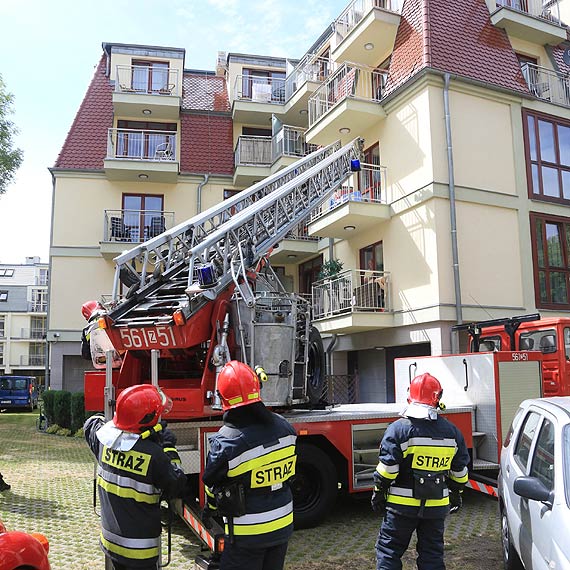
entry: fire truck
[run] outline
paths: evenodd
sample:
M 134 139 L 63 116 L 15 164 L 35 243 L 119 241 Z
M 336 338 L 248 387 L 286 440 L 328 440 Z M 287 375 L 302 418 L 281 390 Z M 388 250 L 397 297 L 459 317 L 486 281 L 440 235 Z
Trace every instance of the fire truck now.
M 543 393 L 545 397 L 570 395 L 570 317 L 552 317 L 542 318 L 539 313 L 495 319 L 459 325 L 452 328 L 457 331 L 466 331 L 469 336 L 469 352 L 498 351 L 505 350 L 536 351 L 542 354 Z
M 397 420 L 405 402 L 411 367 L 405 360 L 396 365 L 397 403 L 329 405 L 322 400 L 326 369 L 321 335 L 312 324 L 309 302 L 284 290 L 266 258 L 272 249 L 352 176 L 359 176 L 362 140 L 357 140 L 341 148 L 339 143 L 323 148 L 195 217 L 117 257 L 112 300 L 105 303 L 105 314 L 98 320 L 123 362 L 113 369 L 112 351 L 108 351 L 106 369 L 85 372 L 85 401 L 87 411 L 103 411 L 110 418 L 118 392 L 139 382 L 159 385 L 175 404 L 168 417 L 169 425 L 176 433 L 184 471 L 195 481 L 195 496 L 176 502 L 175 509 L 216 557 L 222 548 L 223 530 L 216 526 L 207 529 L 199 518 L 205 495 L 200 477 L 208 451 L 208 436 L 221 426 L 221 405 L 216 391 L 217 374 L 228 360 L 239 359 L 251 366 L 262 365 L 268 378 L 260 391 L 265 404 L 282 413 L 298 432 L 296 473 L 293 484 L 295 526 L 298 529 L 318 524 L 334 505 L 339 489 L 351 493 L 370 491 L 378 459 L 378 448 L 387 425 Z M 512 413 L 513 401 L 504 413 L 498 412 L 509 386 L 523 376 L 534 377 L 534 387 L 540 384 L 540 354 L 514 352 L 469 355 L 470 371 L 465 390 L 451 378 L 444 380 L 447 398 L 446 416 L 462 430 L 469 448 L 481 440 L 490 453 L 473 457 L 497 467 L 497 444 Z M 417 374 L 425 365 L 436 376 L 447 371 L 444 365 L 436 369 L 436 360 L 416 359 Z M 491 416 L 494 409 L 496 423 L 480 415 L 482 405 Z M 197 561 L 199 567 L 212 568 L 206 559 Z M 514 385 L 512 400 L 523 394 Z M 495 399 L 489 398 L 488 389 L 494 389 Z

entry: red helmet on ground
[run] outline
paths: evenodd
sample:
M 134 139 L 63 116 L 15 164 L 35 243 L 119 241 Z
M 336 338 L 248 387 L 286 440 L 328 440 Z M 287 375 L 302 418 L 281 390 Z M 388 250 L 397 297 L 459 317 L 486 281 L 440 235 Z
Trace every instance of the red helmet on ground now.
M 86 320 L 89 320 L 92 315 L 94 311 L 101 308 L 101 306 L 99 302 L 94 300 L 92 300 L 85 302 L 82 306 L 81 311 L 83 315 Z
M 439 381 L 427 372 L 412 379 L 409 389 L 409 394 L 407 399 L 408 403 L 416 403 L 425 404 L 434 407 L 438 406 L 443 390 Z
M 219 375 L 217 388 L 222 400 L 222 407 L 224 411 L 261 401 L 260 394 L 260 385 L 258 377 L 254 371 L 244 363 L 235 360 L 227 363 L 223 368 Z
M 116 407 L 113 422 L 118 429 L 135 433 L 138 433 L 156 425 L 161 415 L 169 412 L 172 407 L 172 400 L 165 395 L 161 390 L 150 384 L 144 384 L 142 385 L 132 386 L 122 391 L 119 395 L 116 402 Z

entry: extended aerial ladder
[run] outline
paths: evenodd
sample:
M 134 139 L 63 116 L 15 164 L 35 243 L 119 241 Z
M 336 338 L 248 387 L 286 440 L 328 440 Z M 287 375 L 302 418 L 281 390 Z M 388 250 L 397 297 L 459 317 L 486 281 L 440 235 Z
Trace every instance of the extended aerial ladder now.
M 208 416 L 217 406 L 215 384 L 219 370 L 230 359 L 237 358 L 252 366 L 262 362 L 270 379 L 264 386 L 264 401 L 270 405 L 287 406 L 319 400 L 324 376 L 324 353 L 320 336 L 311 323 L 309 303 L 297 295 L 285 292 L 265 258 L 277 243 L 298 226 L 356 171 L 360 170 L 361 138 L 342 147 L 336 143 L 315 152 L 206 211 L 117 257 L 112 301 L 106 305 L 105 326 L 115 348 L 123 353 L 123 364 L 114 381 L 116 388 L 121 389 L 150 377 L 150 351 L 160 351 L 160 384 L 180 397 L 174 399 L 173 418 L 184 419 Z

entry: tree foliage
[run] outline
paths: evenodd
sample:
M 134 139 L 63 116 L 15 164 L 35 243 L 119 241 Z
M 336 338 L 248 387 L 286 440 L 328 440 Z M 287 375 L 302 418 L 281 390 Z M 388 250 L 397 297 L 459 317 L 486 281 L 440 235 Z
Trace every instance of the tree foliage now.
M 13 147 L 13 136 L 18 132 L 13 122 L 6 118 L 12 113 L 13 95 L 7 92 L 6 87 L 0 75 L 0 195 L 6 192 L 7 187 L 12 180 L 23 159 L 23 150 Z

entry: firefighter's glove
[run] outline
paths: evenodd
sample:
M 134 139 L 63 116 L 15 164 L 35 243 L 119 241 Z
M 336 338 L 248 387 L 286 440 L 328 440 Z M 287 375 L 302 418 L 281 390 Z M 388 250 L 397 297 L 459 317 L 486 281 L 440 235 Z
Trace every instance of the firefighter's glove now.
M 372 495 L 371 500 L 371 507 L 373 511 L 382 515 L 386 512 L 387 494 L 386 489 L 382 489 L 375 485 Z
M 457 490 L 450 490 L 449 494 L 450 508 L 450 514 L 457 512 L 462 506 L 462 492 Z

